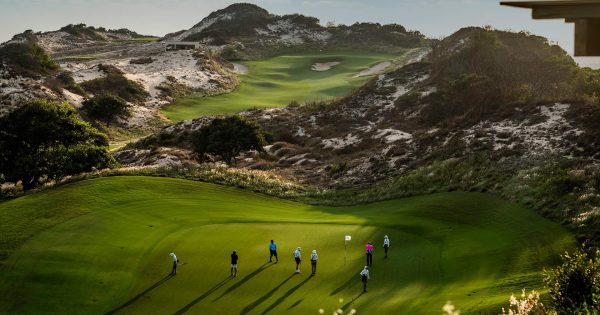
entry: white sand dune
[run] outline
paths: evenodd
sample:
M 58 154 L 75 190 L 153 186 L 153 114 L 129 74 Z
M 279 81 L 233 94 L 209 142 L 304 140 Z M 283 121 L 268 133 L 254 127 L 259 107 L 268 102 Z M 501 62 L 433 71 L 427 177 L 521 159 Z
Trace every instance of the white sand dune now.
M 369 76 L 380 73 L 381 72 L 393 64 L 389 61 L 385 61 L 377 64 L 367 69 L 361 71 L 353 77 L 360 77 Z
M 233 71 L 238 74 L 242 74 L 243 75 L 248 74 L 248 67 L 242 64 L 234 63 L 232 63 L 234 67 Z
M 311 66 L 311 70 L 316 71 L 327 71 L 331 69 L 333 67 L 341 63 L 342 62 L 333 61 L 335 62 L 327 62 L 319 63 L 315 63 Z

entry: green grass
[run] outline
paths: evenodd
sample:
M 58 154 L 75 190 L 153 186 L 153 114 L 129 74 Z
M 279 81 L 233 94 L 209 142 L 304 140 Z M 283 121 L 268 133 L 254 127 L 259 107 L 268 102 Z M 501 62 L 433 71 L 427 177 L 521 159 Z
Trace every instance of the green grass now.
M 144 177 L 110 177 L 78 182 L 0 203 L 0 262 L 0 313 L 21 314 L 56 313 L 104 313 L 116 310 L 124 314 L 172 314 L 186 311 L 197 314 L 316 314 L 320 307 L 331 313 L 339 307 L 355 308 L 362 314 L 437 314 L 448 299 L 466 313 L 499 313 L 498 305 L 523 288 L 542 289 L 540 270 L 558 262 L 558 254 L 573 247 L 575 242 L 560 226 L 542 218 L 530 210 L 483 194 L 471 193 L 446 193 L 347 207 L 326 207 L 305 205 L 223 186 L 176 179 Z M 362 295 L 358 273 L 364 264 L 363 243 L 373 240 L 376 248 L 369 293 Z M 303 246 L 303 274 L 293 275 L 292 249 Z M 238 278 L 229 279 L 229 253 L 236 248 L 240 256 Z M 310 278 L 307 258 L 311 249 L 318 249 L 320 258 L 317 275 Z M 269 239 L 275 239 L 279 245 L 280 263 L 267 265 Z M 182 262 L 177 277 L 169 278 L 171 250 L 176 252 Z M 383 259 L 381 245 L 384 233 L 389 235 L 392 243 L 389 260 Z M 343 236 L 352 234 L 345 261 Z
M 196 118 L 202 116 L 234 113 L 251 108 L 281 107 L 287 105 L 294 100 L 300 103 L 330 99 L 346 95 L 354 88 L 358 87 L 371 77 L 352 78 L 359 72 L 382 61 L 401 59 L 402 55 L 367 53 L 324 53 L 312 53 L 285 55 L 259 61 L 253 61 L 245 63 L 249 70 L 248 75 L 242 75 L 242 84 L 233 92 L 216 96 L 204 97 L 200 95 L 192 95 L 181 98 L 171 105 L 164 108 L 163 113 L 170 119 L 174 121 Z M 342 63 L 326 71 L 320 72 L 311 70 L 311 66 L 316 62 L 338 61 Z

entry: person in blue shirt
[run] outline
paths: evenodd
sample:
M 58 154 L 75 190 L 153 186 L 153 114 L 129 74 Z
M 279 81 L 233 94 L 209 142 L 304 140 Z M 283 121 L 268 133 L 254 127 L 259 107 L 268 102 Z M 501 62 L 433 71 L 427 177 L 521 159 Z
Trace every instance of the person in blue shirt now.
M 269 247 L 270 255 L 270 262 L 272 262 L 272 258 L 273 256 L 277 259 L 276 260 L 275 264 L 276 263 L 278 262 L 277 250 L 277 246 L 274 242 L 274 240 L 271 240 Z

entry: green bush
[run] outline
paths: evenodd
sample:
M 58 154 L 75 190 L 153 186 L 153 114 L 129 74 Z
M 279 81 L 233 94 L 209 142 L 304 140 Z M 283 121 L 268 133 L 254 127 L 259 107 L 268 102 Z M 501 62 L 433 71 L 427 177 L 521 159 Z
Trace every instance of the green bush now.
M 86 100 L 82 103 L 82 111 L 92 118 L 105 122 L 108 128 L 110 123 L 118 118 L 126 119 L 131 116 L 130 107 L 128 103 L 122 98 L 108 94 L 103 94 L 92 97 L 94 98 Z
M 598 314 L 600 310 L 600 251 L 598 250 L 589 253 L 583 250 L 579 250 L 572 254 L 565 253 L 562 257 L 564 263 L 553 270 L 545 272 L 545 282 L 555 310 L 560 314 Z
M 202 128 L 192 135 L 192 140 L 194 151 L 203 157 L 207 154 L 212 154 L 220 156 L 226 163 L 230 164 L 235 163 L 236 156 L 245 151 L 251 150 L 264 151 L 263 146 L 267 144 L 268 137 L 262 129 L 255 123 L 247 120 L 239 116 L 231 116 L 224 118 L 216 118 L 208 125 Z
M 81 83 L 81 87 L 87 92 L 94 95 L 109 94 L 117 96 L 129 102 L 139 102 L 145 100 L 149 95 L 141 84 L 127 79 L 120 70 L 112 66 L 100 65 L 100 69 L 107 74 L 105 77 L 95 79 Z
M 0 48 L 0 61 L 4 61 L 9 65 L 13 67 L 17 74 L 33 77 L 37 77 L 44 74 L 47 74 L 59 68 L 58 64 L 33 40 L 30 39 L 23 43 L 16 43 L 8 44 Z

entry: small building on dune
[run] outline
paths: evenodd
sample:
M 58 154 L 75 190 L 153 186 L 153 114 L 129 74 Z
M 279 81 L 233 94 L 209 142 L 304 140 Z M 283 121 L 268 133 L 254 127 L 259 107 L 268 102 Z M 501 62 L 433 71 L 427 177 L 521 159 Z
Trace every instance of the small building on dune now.
M 172 41 L 165 42 L 166 46 L 165 47 L 166 51 L 187 50 L 191 50 L 200 48 L 201 45 L 200 42 L 193 42 L 173 41 Z
M 575 27 L 575 56 L 600 56 L 600 0 L 534 0 L 530 1 L 502 1 L 501 4 L 509 6 L 532 9 L 532 19 L 563 19 L 568 23 L 574 23 Z

